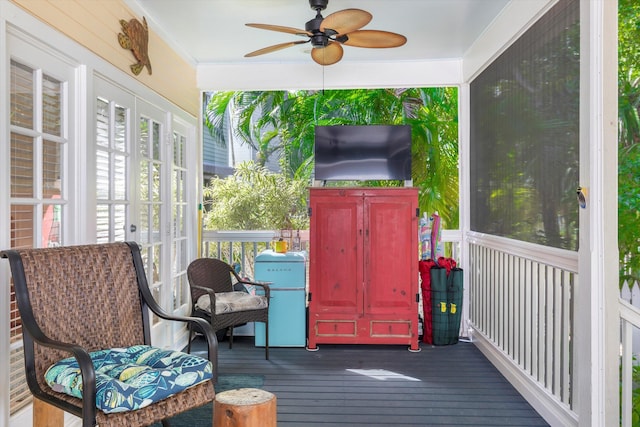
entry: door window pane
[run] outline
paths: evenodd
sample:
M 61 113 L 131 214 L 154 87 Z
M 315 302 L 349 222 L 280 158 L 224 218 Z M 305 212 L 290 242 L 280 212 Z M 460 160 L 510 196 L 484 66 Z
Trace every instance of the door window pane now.
M 61 101 L 62 91 L 61 82 L 46 75 L 43 75 L 43 89 L 42 93 L 43 101 L 43 115 L 43 132 L 50 135 L 61 136 L 62 120 L 62 105 Z
M 153 137 L 152 141 L 153 145 L 153 160 L 160 160 L 161 158 L 160 142 L 161 140 L 160 128 L 160 124 L 156 122 L 153 122 L 153 132 L 152 137 Z
M 154 163 L 149 166 L 152 168 L 152 176 L 151 180 L 152 192 L 152 199 L 150 200 L 157 202 L 161 200 L 161 165 L 157 163 Z
M 126 237 L 127 206 L 123 204 L 115 204 L 113 207 L 114 211 L 113 218 L 113 223 L 114 241 L 125 241 Z
M 150 175 L 148 170 L 150 166 L 148 162 L 144 160 L 140 162 L 139 170 L 140 172 L 139 181 L 139 188 L 138 186 L 139 196 L 140 200 L 149 200 L 149 175 Z
M 34 197 L 34 143 L 33 138 L 15 133 L 11 133 L 11 197 L 17 198 Z
M 114 149 L 123 153 L 126 149 L 127 143 L 128 115 L 128 109 L 122 106 L 115 105 L 114 112 Z
M 61 194 L 60 180 L 61 172 L 61 152 L 62 148 L 60 144 L 54 141 L 44 140 L 43 143 L 43 156 L 42 177 L 43 181 L 42 185 L 44 198 L 60 198 Z
M 42 232 L 42 247 L 55 247 L 61 245 L 61 229 L 62 225 L 61 210 L 61 206 L 56 204 L 49 204 L 47 205 L 43 205 Z
M 96 239 L 97 243 L 108 243 L 110 240 L 110 223 L 109 206 L 105 204 L 98 204 L 96 207 Z
M 108 101 L 104 99 L 98 98 L 96 102 L 96 142 L 98 146 L 105 147 L 109 147 L 109 128 L 110 124 L 109 103 Z
M 10 108 L 11 112 L 11 124 L 17 126 L 29 129 L 33 128 L 34 113 L 33 113 L 35 105 L 34 100 L 34 78 L 32 69 L 15 61 L 11 61 L 11 104 Z
M 113 158 L 114 174 L 114 190 L 113 199 L 122 201 L 127 199 L 126 183 L 127 174 L 126 167 L 126 159 L 124 155 L 120 155 L 114 154 Z
M 109 199 L 110 177 L 110 170 L 109 153 L 106 151 L 96 150 L 96 195 L 97 199 Z
M 35 238 L 34 233 L 34 205 L 11 204 L 11 248 L 28 248 L 33 247 Z
M 157 204 L 152 205 L 152 206 L 153 234 L 153 241 L 160 241 L 161 236 L 160 231 L 161 233 L 161 209 L 162 205 Z

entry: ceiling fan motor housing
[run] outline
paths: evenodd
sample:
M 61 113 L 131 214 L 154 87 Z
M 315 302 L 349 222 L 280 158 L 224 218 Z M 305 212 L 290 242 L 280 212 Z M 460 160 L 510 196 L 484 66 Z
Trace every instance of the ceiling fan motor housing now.
M 312 9 L 317 11 L 326 9 L 326 8 L 328 4 L 328 0 L 309 0 L 309 4 Z
M 320 26 L 324 18 L 323 18 L 319 12 L 315 18 L 308 21 L 305 25 L 305 30 L 312 34 L 310 38 L 311 43 L 314 48 L 319 48 L 326 47 L 329 42 L 329 36 L 320 30 Z M 310 0 L 310 2 L 317 1 L 315 0 Z

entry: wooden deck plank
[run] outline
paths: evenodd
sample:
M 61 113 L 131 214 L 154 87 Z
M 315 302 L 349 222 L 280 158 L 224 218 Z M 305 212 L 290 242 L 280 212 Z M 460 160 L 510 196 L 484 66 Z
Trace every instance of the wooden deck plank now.
M 254 347 L 252 337 L 237 337 L 231 351 L 224 342 L 219 345 L 219 368 L 221 374 L 237 374 L 260 375 L 265 379 L 262 388 L 277 395 L 278 426 L 347 426 L 544 426 L 548 425 L 482 354 L 473 344 L 461 342 L 455 345 L 439 347 L 423 345 L 420 353 L 411 353 L 403 346 L 359 345 L 321 345 L 317 352 L 309 352 L 302 348 L 270 348 L 270 360 L 264 360 L 264 349 Z M 204 348 L 198 337 L 194 343 L 194 352 L 201 352 Z M 387 373 L 381 377 L 370 376 Z

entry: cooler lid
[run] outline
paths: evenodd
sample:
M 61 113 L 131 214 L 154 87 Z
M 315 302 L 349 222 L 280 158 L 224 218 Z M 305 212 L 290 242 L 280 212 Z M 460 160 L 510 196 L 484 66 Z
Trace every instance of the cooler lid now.
M 278 253 L 273 251 L 269 249 L 261 252 L 255 257 L 255 262 L 306 262 L 306 251 L 294 252 L 292 251 L 284 253 Z

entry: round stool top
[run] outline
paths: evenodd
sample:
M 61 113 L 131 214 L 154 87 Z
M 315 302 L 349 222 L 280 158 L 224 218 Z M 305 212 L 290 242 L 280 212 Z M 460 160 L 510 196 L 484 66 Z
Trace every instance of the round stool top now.
M 269 401 L 275 397 L 273 394 L 264 390 L 252 388 L 242 388 L 230 390 L 215 394 L 215 400 L 223 404 L 240 405 L 250 405 L 261 404 Z

